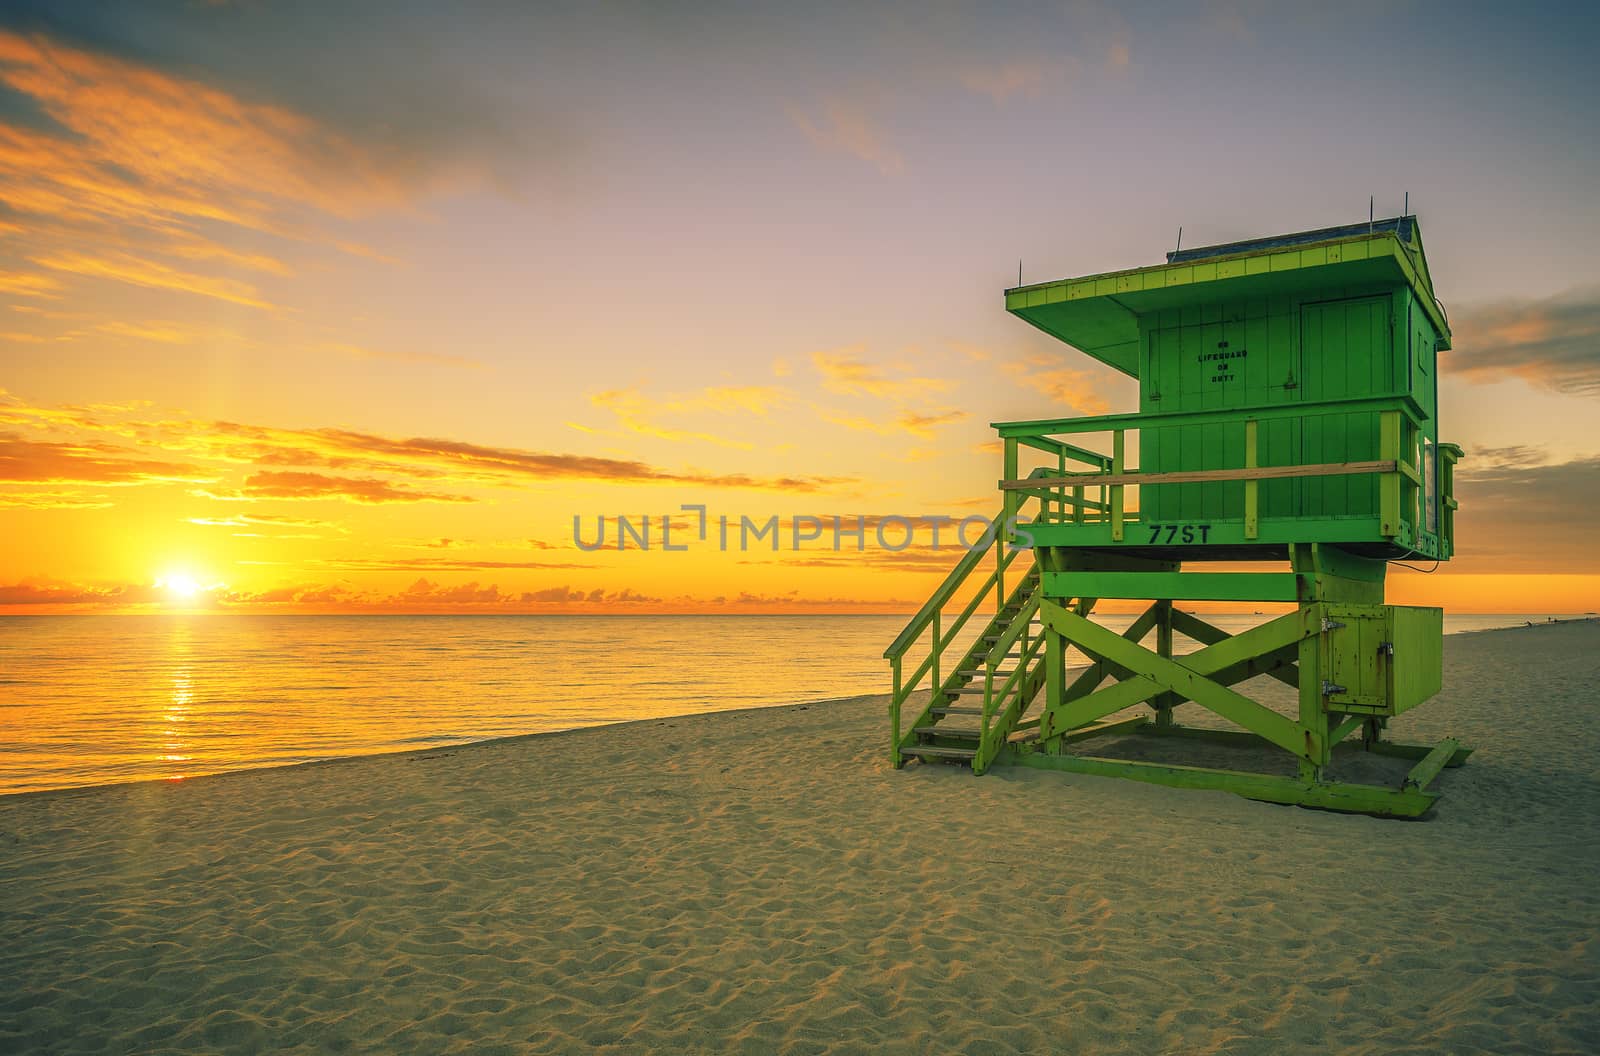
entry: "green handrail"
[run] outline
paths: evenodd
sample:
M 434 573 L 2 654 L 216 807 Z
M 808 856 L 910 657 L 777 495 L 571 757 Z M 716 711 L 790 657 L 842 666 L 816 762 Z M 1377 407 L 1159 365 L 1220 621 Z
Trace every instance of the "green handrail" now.
M 1140 487 L 1139 471 L 1129 471 L 1124 464 L 1125 436 L 1130 429 L 1244 418 L 1246 469 L 1259 469 L 1257 446 L 1258 424 L 1261 420 L 1296 419 L 1329 413 L 1378 412 L 1381 425 L 1381 456 L 1389 464 L 1359 471 L 1381 474 L 1380 517 L 1385 535 L 1398 534 L 1402 514 L 1422 482 L 1415 451 L 1424 418 L 1408 393 L 1384 396 L 1350 398 L 1285 405 L 1146 414 L 1122 414 L 1026 422 L 992 423 L 1006 446 L 1008 469 L 1014 462 L 1014 447 L 1061 443 L 1044 434 L 1111 432 L 1114 452 L 1094 473 L 1054 476 L 1036 471 L 1022 480 L 1001 480 L 1000 485 L 1011 503 L 1034 497 L 1044 512 L 1053 500 L 1060 509 L 1073 506 L 1075 522 L 1081 522 L 1087 511 L 1093 523 L 1110 522 L 1112 540 L 1122 540 L 1130 517 L 1124 506 L 1127 486 Z M 1259 532 L 1259 480 L 1243 478 L 1245 538 L 1256 539 Z M 1274 476 L 1295 476 L 1287 470 L 1303 468 L 1307 477 L 1328 471 L 1326 466 L 1270 466 Z M 1084 485 L 1100 487 L 1100 502 L 1082 500 Z M 1023 487 L 1024 481 L 1042 478 L 1040 486 Z M 1164 483 L 1157 474 L 1147 482 L 1153 486 Z M 1107 478 L 1108 484 L 1094 484 L 1095 477 Z M 1066 487 L 1074 489 L 1072 499 L 1067 498 Z
M 1011 621 L 988 652 L 985 659 L 986 664 L 992 669 L 1031 624 L 1038 610 L 1039 598 L 1035 594 Z
M 995 713 L 1002 710 L 1000 706 L 1004 701 L 1006 712 L 1021 694 L 1039 659 L 1039 653 L 1045 641 L 1045 636 L 1039 635 L 1033 637 L 1020 654 L 1017 665 L 996 693 L 993 687 L 993 668 L 989 671 L 981 722 L 981 730 L 978 755 L 974 760 L 974 770 L 980 772 L 993 756 L 995 749 L 996 728 L 993 721 Z
M 901 693 L 897 682 L 896 695 L 902 697 L 907 696 L 920 683 L 922 678 L 934 666 L 944 647 L 954 640 L 991 589 L 997 585 L 998 574 L 992 570 L 948 630 L 938 634 L 929 653 L 913 672 L 909 679 L 904 679 L 905 691 Z M 898 666 L 903 658 L 903 650 L 886 657 Z M 1015 558 L 1017 551 L 1010 551 L 1003 560 L 1006 568 Z
M 903 654 L 929 624 L 935 611 L 941 610 L 995 543 L 992 539 L 981 548 L 970 549 L 958 562 L 940 586 L 920 608 L 883 654 L 885 659 L 892 659 Z
M 991 592 L 995 594 L 995 607 L 998 612 L 1030 586 L 1025 582 L 1018 584 L 1008 598 L 1005 589 L 1005 574 L 1023 548 L 1012 548 L 1006 536 L 1007 507 L 1001 508 L 983 545 L 968 550 L 930 597 L 918 610 L 883 654 L 891 663 L 893 686 L 889 707 L 893 734 L 892 760 L 897 767 L 901 764 L 900 746 L 903 738 L 901 721 L 903 705 L 929 673 L 933 673 L 933 692 L 939 691 L 942 655 Z M 993 566 L 955 620 L 945 627 L 942 618 L 943 609 L 965 584 L 978 566 L 998 545 L 1001 549 L 995 556 Z M 904 656 L 913 643 L 918 642 L 931 627 L 932 637 L 928 653 L 908 677 L 904 670 Z M 1054 471 L 1051 467 L 1038 467 L 1030 476 L 1044 476 Z M 1013 513 L 1017 511 L 1017 500 L 1008 498 L 1008 505 Z M 976 658 L 978 647 L 974 645 L 968 657 Z
M 997 541 L 1004 533 L 1005 507 L 994 518 L 994 527 L 985 546 L 971 549 L 961 558 L 943 582 L 917 611 L 883 654 L 885 659 L 892 659 L 903 654 L 929 624 L 935 611 L 944 607 L 977 565 L 993 548 Z M 1030 473 L 1030 477 L 1046 476 L 1050 471 L 1048 467 L 1040 467 Z M 1007 567 L 1018 551 L 1010 550 L 1003 561 Z
M 1381 397 L 1361 397 L 1302 403 L 1159 413 L 1126 413 L 1072 418 L 990 423 L 1002 438 L 1047 438 L 1059 434 L 1073 434 L 1167 425 L 1193 424 L 1220 419 L 1232 420 L 1245 417 L 1267 420 L 1304 417 L 1319 412 L 1358 412 L 1364 410 L 1399 410 L 1414 422 L 1420 424 L 1424 414 L 1409 394 L 1395 394 Z
M 983 738 L 988 739 L 992 715 L 998 702 L 1010 694 L 1020 675 L 1025 675 L 1032 657 L 1030 648 L 1025 645 L 1017 665 L 1004 682 L 997 696 L 994 687 L 997 666 L 1016 642 L 1031 626 L 1039 608 L 1039 596 L 1036 592 L 1013 618 L 985 655 L 985 694 L 982 721 Z M 1037 650 L 1037 638 L 1032 645 L 1032 652 Z

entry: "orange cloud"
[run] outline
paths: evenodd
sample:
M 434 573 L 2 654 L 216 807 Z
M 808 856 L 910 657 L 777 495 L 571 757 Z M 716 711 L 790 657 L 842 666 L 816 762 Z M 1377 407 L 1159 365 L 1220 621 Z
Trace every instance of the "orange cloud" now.
M 186 324 L 154 321 L 141 323 L 122 321 L 111 321 L 95 325 L 94 330 L 118 336 L 165 343 L 187 344 L 209 336 L 214 336 L 214 332 L 203 330 Z
M 0 606 L 120 606 L 153 604 L 166 600 L 166 592 L 152 584 L 119 584 L 99 586 L 86 586 L 45 579 L 24 581 L 16 584 L 0 585 Z
M 1505 301 L 1477 306 L 1461 314 L 1454 328 L 1452 351 L 1441 354 L 1442 369 L 1473 382 L 1492 382 L 1511 375 L 1552 391 L 1591 396 L 1600 395 L 1600 287 L 1570 290 L 1542 300 Z
M 431 502 L 462 503 L 476 501 L 469 496 L 411 490 L 380 479 L 337 477 L 318 473 L 265 471 L 251 474 L 237 492 L 229 494 L 207 493 L 210 497 L 237 499 L 338 500 L 366 504 Z
M 1034 354 L 1025 358 L 1001 363 L 1002 370 L 1020 387 L 1039 392 L 1053 403 L 1064 404 L 1078 414 L 1089 416 L 1109 413 L 1110 406 L 1106 398 L 1096 389 L 1093 375 L 1087 371 L 1061 365 L 1060 357 L 1047 354 Z
M 70 492 L 32 492 L 8 494 L 0 493 L 0 507 L 30 509 L 87 509 L 106 508 L 115 504 L 100 497 L 91 498 Z
M 894 400 L 951 389 L 952 383 L 946 380 L 926 377 L 891 377 L 880 367 L 865 363 L 847 350 L 838 352 L 819 352 L 812 355 L 812 363 L 821 375 L 825 389 L 844 395 L 869 396 Z
M 47 275 L 10 270 L 0 270 L 0 292 L 23 296 L 46 297 L 55 297 L 61 285 L 59 280 Z
M 245 102 L 221 90 L 131 62 L 53 43 L 45 38 L 0 31 L 0 83 L 24 95 L 72 135 L 69 139 L 6 125 L 0 141 L 0 178 L 5 181 L 8 200 L 15 210 L 80 220 L 83 216 L 219 220 L 264 230 L 274 229 L 272 202 L 312 203 L 327 212 L 345 216 L 361 204 L 398 199 L 398 188 L 366 153 L 347 140 L 307 118 L 280 107 Z
M 188 523 L 201 526 L 241 528 L 248 527 L 261 527 L 275 529 L 330 529 L 344 533 L 348 530 L 334 522 L 321 520 L 274 515 L 242 513 L 226 517 L 196 517 L 188 519 Z
M 898 425 L 909 433 L 927 439 L 932 439 L 934 427 L 961 421 L 971 416 L 968 412 L 954 409 L 948 409 L 940 412 L 929 414 L 920 414 L 908 411 L 901 413 L 896 420 Z
M 147 288 L 182 291 L 252 307 L 267 308 L 272 306 L 260 298 L 254 287 L 241 281 L 188 272 L 154 261 L 122 253 L 97 256 L 78 252 L 68 251 L 32 257 L 33 262 L 43 267 L 94 278 L 109 279 Z
M 764 417 L 773 410 L 792 402 L 789 393 L 779 387 L 763 385 L 723 385 L 707 387 L 698 393 L 657 398 L 651 397 L 634 388 L 606 390 L 589 396 L 593 405 L 613 412 L 622 426 L 629 432 L 674 441 L 699 441 L 742 450 L 752 450 L 755 445 L 745 441 L 726 438 L 705 432 L 669 427 L 659 423 L 665 417 L 713 413 L 726 416 L 743 414 Z M 581 431 L 595 431 L 574 423 Z
M 319 562 L 326 567 L 350 571 L 406 571 L 429 572 L 549 569 L 593 569 L 597 565 L 569 562 L 509 561 L 435 558 L 338 558 Z
M 171 242 L 164 245 L 164 252 L 188 260 L 223 263 L 244 269 L 264 272 L 284 277 L 292 275 L 292 269 L 283 261 L 263 253 L 242 252 L 214 243 L 200 240 Z
M 0 191 L 19 256 L 54 274 L 0 271 L 0 292 L 49 298 L 64 292 L 63 275 L 112 282 L 151 290 L 174 291 L 261 309 L 272 306 L 253 276 L 288 277 L 295 270 L 275 253 L 238 243 L 242 235 L 320 241 L 354 252 L 363 250 L 317 234 L 308 212 L 345 217 L 404 203 L 407 191 L 393 170 L 365 148 L 314 119 L 282 107 L 248 101 L 204 83 L 133 61 L 55 42 L 47 36 L 0 30 L 0 90 L 49 120 L 36 127 L 0 119 Z M 174 341 L 180 338 L 147 333 L 124 335 Z
M 204 482 L 213 478 L 189 465 L 135 457 L 122 449 L 106 444 L 75 444 L 26 440 L 14 434 L 0 434 L 0 481 L 19 483 L 124 485 L 154 482 Z
M 1560 567 L 1578 575 L 1600 573 L 1600 561 L 1593 548 L 1594 523 L 1600 512 L 1600 455 L 1558 463 L 1546 462 L 1544 452 L 1526 447 L 1474 450 L 1459 464 L 1455 489 L 1461 506 L 1456 519 L 1457 556 L 1450 567 L 1463 572 L 1534 573 Z M 1503 611 L 1507 601 L 1496 606 Z
M 434 487 L 415 489 L 373 476 L 381 474 L 461 486 L 517 487 L 536 482 L 583 480 L 624 484 L 665 484 L 802 493 L 820 492 L 857 483 L 858 478 L 838 476 L 765 476 L 686 469 L 675 471 L 638 461 L 490 446 L 443 438 L 395 438 L 341 429 L 291 430 L 221 421 L 130 418 L 138 406 L 33 408 L 0 391 L 0 422 L 52 433 L 110 435 L 160 454 L 254 468 L 241 488 L 208 488 L 204 494 L 225 500 L 334 498 L 355 502 L 467 502 L 475 500 Z M 12 479 L 131 483 L 158 480 L 217 483 L 222 472 L 135 455 L 97 440 L 70 443 L 23 440 L 18 434 L 0 434 L 10 446 L 12 472 L 36 474 Z M 337 470 L 361 476 L 334 476 L 308 468 Z
M 899 412 L 892 421 L 885 422 L 865 417 L 826 410 L 818 408 L 818 413 L 826 422 L 859 431 L 872 432 L 887 436 L 903 432 L 925 439 L 934 439 L 934 428 L 971 417 L 968 412 L 950 409 L 930 414 L 923 414 L 907 410 Z

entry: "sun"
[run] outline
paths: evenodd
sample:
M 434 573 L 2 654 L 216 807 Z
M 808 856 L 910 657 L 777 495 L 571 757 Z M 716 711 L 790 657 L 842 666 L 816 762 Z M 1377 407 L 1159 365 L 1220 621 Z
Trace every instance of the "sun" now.
M 183 572 L 171 572 L 157 580 L 156 586 L 163 589 L 175 600 L 187 601 L 195 599 L 204 589 L 200 583 L 192 576 Z

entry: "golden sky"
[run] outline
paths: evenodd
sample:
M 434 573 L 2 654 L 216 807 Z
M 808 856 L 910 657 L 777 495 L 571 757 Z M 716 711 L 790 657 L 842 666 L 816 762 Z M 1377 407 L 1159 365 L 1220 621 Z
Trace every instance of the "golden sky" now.
M 1473 612 L 1577 612 L 1600 607 L 1600 565 L 1589 542 L 1600 495 L 1600 207 L 1594 194 L 1596 73 L 1579 46 L 1595 17 L 1552 6 L 1548 19 L 1385 8 L 1379 38 L 1306 7 L 1197 6 L 1185 13 L 1082 5 L 984 16 L 963 7 L 822 14 L 711 7 L 544 12 L 393 4 L 383 20 L 308 5 L 78 4 L 0 15 L 0 613 L 209 609 L 245 612 L 902 612 L 917 606 L 959 554 L 931 548 L 928 520 L 903 552 L 872 546 L 881 518 L 993 514 L 1000 466 L 988 422 L 1134 409 L 1134 383 L 1005 315 L 1001 294 L 1021 269 L 1028 282 L 1159 262 L 1181 224 L 1186 245 L 1355 221 L 1375 193 L 1380 216 L 1398 212 L 1406 194 L 1424 222 L 1433 277 L 1456 331 L 1441 390 L 1443 437 L 1464 445 L 1457 561 L 1433 575 L 1394 574 L 1391 599 Z M 581 549 L 573 528 L 622 515 L 652 521 L 652 550 Z M 869 550 L 832 549 L 831 517 L 867 517 Z M 783 546 L 738 546 L 742 517 L 778 518 Z M 668 514 L 687 551 L 662 552 L 658 531 Z M 721 516 L 733 521 L 731 546 L 716 545 Z

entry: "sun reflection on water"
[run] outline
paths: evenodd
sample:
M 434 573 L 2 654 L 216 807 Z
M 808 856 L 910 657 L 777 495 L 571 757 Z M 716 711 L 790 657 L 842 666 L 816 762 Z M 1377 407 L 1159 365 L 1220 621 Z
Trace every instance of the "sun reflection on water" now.
M 181 632 L 174 635 L 173 648 L 175 666 L 171 678 L 171 685 L 161 712 L 161 722 L 158 734 L 162 750 L 158 757 L 162 764 L 179 764 L 193 761 L 192 749 L 187 736 L 187 724 L 191 721 L 194 704 L 193 668 L 190 658 L 191 642 L 188 635 Z M 183 773 L 165 772 L 160 775 L 168 780 L 181 780 L 187 775 Z M 171 770 L 169 765 L 162 770 Z

